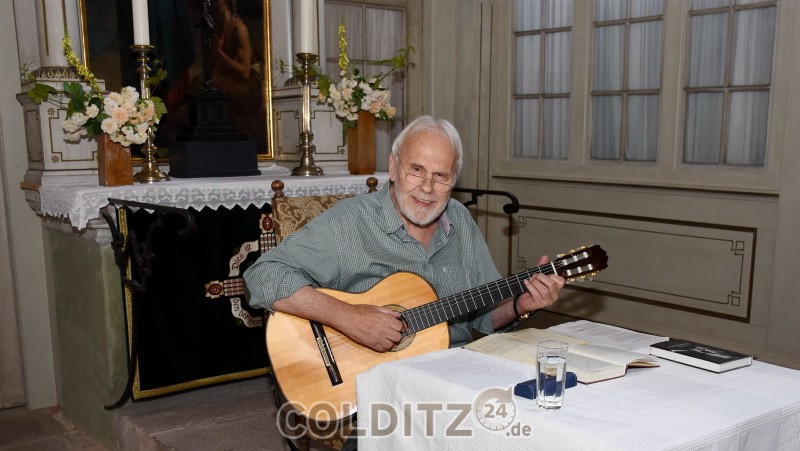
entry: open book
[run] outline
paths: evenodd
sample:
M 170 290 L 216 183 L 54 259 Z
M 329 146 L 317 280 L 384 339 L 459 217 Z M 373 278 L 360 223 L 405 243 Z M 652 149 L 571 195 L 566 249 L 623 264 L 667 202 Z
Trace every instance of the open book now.
M 569 344 L 569 348 L 567 360 L 567 370 L 575 373 L 579 382 L 584 383 L 591 383 L 624 376 L 628 367 L 659 367 L 658 360 L 650 355 L 590 343 L 586 341 L 550 331 L 531 328 L 527 328 L 511 332 L 488 335 L 465 346 L 468 349 L 536 366 L 536 342 L 543 340 L 559 340 Z

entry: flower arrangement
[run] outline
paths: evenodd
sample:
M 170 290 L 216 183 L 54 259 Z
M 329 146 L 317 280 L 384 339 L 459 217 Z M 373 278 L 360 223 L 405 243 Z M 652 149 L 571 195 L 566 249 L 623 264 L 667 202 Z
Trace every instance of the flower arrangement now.
M 86 66 L 82 64 L 73 50 L 70 38 L 66 35 L 62 42 L 65 55 L 69 64 L 90 87 L 90 91 L 85 91 L 79 82 L 64 82 L 63 87 L 64 94 L 68 100 L 65 102 L 62 97 L 52 98 L 58 92 L 51 86 L 35 82 L 28 92 L 29 97 L 37 103 L 48 101 L 67 110 L 67 116 L 62 125 L 66 133 L 65 141 L 76 142 L 86 136 L 96 136 L 105 133 L 115 142 L 128 146 L 135 144 L 142 144 L 148 139 L 148 129 L 155 128 L 163 114 L 167 112 L 166 107 L 160 98 L 153 96 L 146 99 L 140 97 L 139 93 L 134 87 L 123 87 L 120 92 L 112 92 L 104 96 L 98 84 L 95 76 Z M 166 72 L 161 69 L 147 81 L 148 86 L 156 84 L 166 77 Z
M 395 116 L 396 110 L 390 103 L 390 91 L 381 86 L 382 81 L 389 75 L 398 69 L 405 67 L 409 53 L 415 50 L 410 46 L 399 49 L 395 57 L 388 60 L 375 61 L 374 64 L 383 65 L 389 65 L 389 70 L 384 73 L 366 77 L 360 74 L 358 69 L 352 67 L 347 52 L 346 28 L 343 22 L 338 27 L 339 43 L 339 58 L 340 78 L 339 82 L 334 82 L 327 76 L 323 74 L 318 76 L 318 84 L 319 90 L 318 103 L 332 105 L 336 115 L 343 121 L 343 132 L 356 127 L 358 118 L 358 112 L 362 110 L 367 111 L 380 119 L 388 120 Z

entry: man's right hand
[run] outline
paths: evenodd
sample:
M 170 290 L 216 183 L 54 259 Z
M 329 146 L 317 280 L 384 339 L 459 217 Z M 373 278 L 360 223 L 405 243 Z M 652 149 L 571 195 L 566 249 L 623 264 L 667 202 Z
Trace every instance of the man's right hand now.
M 401 340 L 402 323 L 399 319 L 400 314 L 387 308 L 366 304 L 349 304 L 306 285 L 290 296 L 275 302 L 272 307 L 278 311 L 321 323 L 336 329 L 354 341 L 368 348 L 378 352 L 386 352 Z
M 337 329 L 358 343 L 375 351 L 382 352 L 388 351 L 401 340 L 402 322 L 398 319 L 400 314 L 392 310 L 367 304 L 349 305 L 349 313 L 343 317 L 343 321 Z

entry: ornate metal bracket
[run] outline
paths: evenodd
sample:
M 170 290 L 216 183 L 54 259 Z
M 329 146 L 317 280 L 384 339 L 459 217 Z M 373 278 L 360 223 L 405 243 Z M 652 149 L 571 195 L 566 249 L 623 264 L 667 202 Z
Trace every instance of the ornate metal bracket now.
M 471 199 L 463 203 L 467 207 L 477 204 L 478 197 L 485 195 L 497 195 L 507 197 L 510 201 L 510 203 L 503 205 L 503 211 L 507 214 L 513 214 L 519 212 L 519 202 L 516 196 L 512 193 L 505 191 L 500 191 L 479 189 L 463 188 L 455 187 L 452 192 L 466 193 L 471 194 Z
M 144 243 L 140 243 L 135 232 L 127 230 L 123 233 L 115 219 L 107 209 L 101 210 L 101 214 L 108 224 L 112 235 L 112 246 L 122 282 L 125 286 L 142 293 L 147 292 L 149 278 L 152 273 L 152 262 L 154 255 L 152 251 L 153 240 L 158 229 L 164 226 L 164 218 L 168 215 L 177 215 L 183 217 L 186 225 L 177 232 L 181 237 L 191 237 L 196 235 L 196 221 L 193 215 L 187 210 L 174 207 L 110 198 L 108 202 L 116 208 L 122 206 L 153 211 L 156 215 L 155 221 L 149 226 Z M 133 326 L 129 345 L 128 378 L 124 392 L 114 404 L 104 406 L 104 410 L 112 410 L 121 407 L 130 399 L 134 381 L 135 369 L 138 363 L 136 346 L 137 338 L 136 322 L 131 319 Z M 141 280 L 134 280 L 127 277 L 128 261 L 137 268 Z M 132 314 L 135 319 L 136 303 L 132 301 Z
M 127 232 L 124 237 L 116 222 L 106 210 L 101 212 L 104 218 L 109 225 L 113 239 L 111 244 L 115 255 L 115 262 L 120 270 L 123 283 L 127 286 L 140 292 L 147 292 L 147 280 L 152 273 L 152 260 L 154 255 L 152 251 L 152 241 L 156 231 L 164 225 L 164 218 L 171 214 L 183 217 L 185 222 L 186 226 L 177 233 L 182 237 L 190 237 L 196 235 L 196 221 L 193 215 L 187 210 L 179 208 L 125 200 L 110 198 L 109 202 L 116 207 L 122 206 L 152 210 L 156 215 L 156 219 L 148 229 L 144 243 L 141 245 L 135 232 Z M 127 278 L 125 270 L 129 259 L 137 268 L 142 280 L 137 281 Z

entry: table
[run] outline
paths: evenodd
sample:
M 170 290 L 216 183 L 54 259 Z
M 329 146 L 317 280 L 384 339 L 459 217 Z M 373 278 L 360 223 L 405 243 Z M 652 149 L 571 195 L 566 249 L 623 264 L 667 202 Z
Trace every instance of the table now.
M 507 392 L 489 387 L 508 388 L 510 383 L 535 378 L 534 367 L 460 348 L 455 348 L 379 365 L 357 376 L 358 424 L 367 435 L 359 437 L 358 450 L 433 449 L 572 450 L 670 450 L 674 449 L 751 450 L 800 450 L 800 371 L 755 361 L 752 366 L 718 374 L 660 359 L 661 367 L 632 369 L 624 377 L 588 385 L 581 384 L 566 391 L 565 407 L 557 411 L 539 411 L 534 400 L 511 396 Z M 489 430 L 484 424 L 495 425 L 507 423 L 501 430 Z M 475 414 L 478 410 L 486 415 L 481 421 Z

